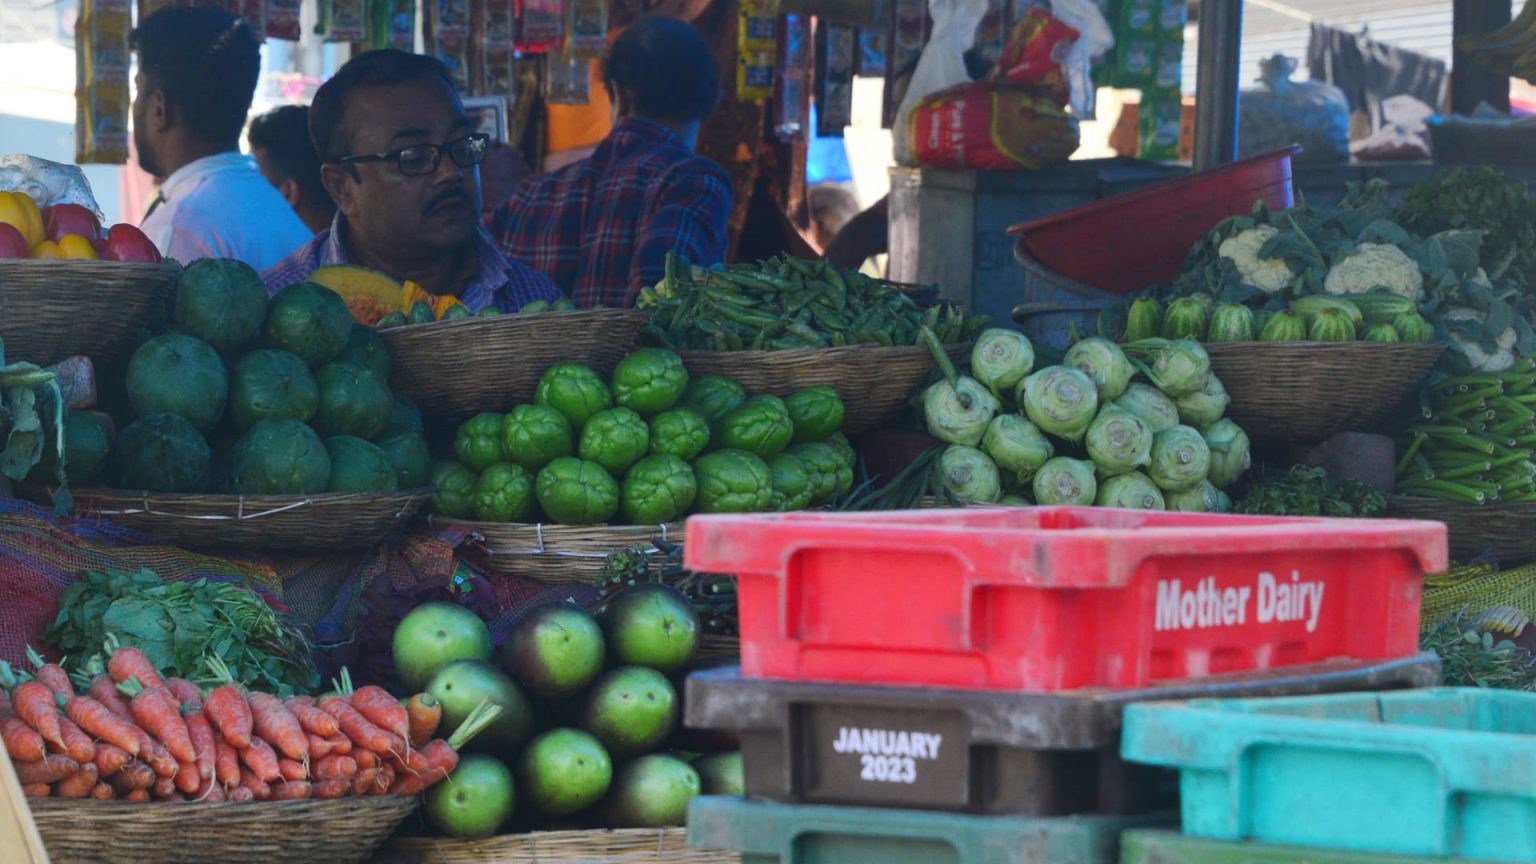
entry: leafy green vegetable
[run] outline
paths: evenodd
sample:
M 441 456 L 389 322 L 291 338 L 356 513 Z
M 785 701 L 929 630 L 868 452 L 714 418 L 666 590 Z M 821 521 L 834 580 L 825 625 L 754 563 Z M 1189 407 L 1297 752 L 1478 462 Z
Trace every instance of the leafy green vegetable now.
M 73 506 L 67 482 L 64 440 L 64 401 L 54 373 L 27 362 L 6 363 L 3 340 L 0 340 L 0 477 L 22 481 L 42 459 L 48 438 L 43 412 L 49 405 L 39 400 L 39 391 L 49 397 L 55 452 L 55 477 L 58 484 L 53 496 L 54 512 L 64 514 Z
M 1496 640 L 1491 633 L 1480 631 L 1473 616 L 1466 612 L 1459 612 L 1439 621 L 1420 637 L 1421 649 L 1435 652 L 1442 659 L 1444 685 L 1463 687 L 1470 686 L 1527 691 L 1536 691 L 1536 659 L 1527 651 L 1506 640 Z
M 310 692 L 320 684 L 304 638 L 253 591 L 234 584 L 199 580 L 167 583 L 146 568 L 135 572 L 118 571 L 88 572 L 61 594 L 59 614 L 43 637 L 66 658 L 63 666 L 77 677 L 96 660 L 105 663 L 104 645 L 110 633 L 123 645 L 139 648 L 161 672 L 197 682 L 219 681 L 210 664 L 211 655 L 223 661 L 241 683 L 282 696 Z
M 1281 516 L 1374 517 L 1382 514 L 1386 508 L 1385 496 L 1358 481 L 1335 482 L 1329 479 L 1323 469 L 1297 465 L 1281 476 L 1268 476 L 1254 483 L 1246 497 L 1234 504 L 1234 513 Z
M 1484 260 L 1488 262 L 1507 262 L 1507 273 L 1528 290 L 1536 286 L 1536 198 L 1532 197 L 1523 181 L 1488 167 L 1462 166 L 1436 174 L 1427 181 L 1407 189 L 1397 212 L 1399 222 L 1414 234 L 1429 235 L 1455 229 L 1466 229 L 1486 232 L 1483 241 Z M 1490 275 L 1496 279 L 1504 274 L 1484 264 Z

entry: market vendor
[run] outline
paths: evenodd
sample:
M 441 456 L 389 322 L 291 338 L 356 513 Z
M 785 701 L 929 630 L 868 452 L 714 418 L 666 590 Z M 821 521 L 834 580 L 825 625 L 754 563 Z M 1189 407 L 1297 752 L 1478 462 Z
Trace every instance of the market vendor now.
M 355 57 L 318 89 L 310 108 L 310 133 L 323 164 L 322 181 L 339 209 L 332 225 L 263 276 L 270 293 L 302 280 L 319 267 L 338 264 L 358 264 L 419 285 L 430 294 L 458 297 L 472 312 L 491 306 L 511 312 L 534 300 L 556 301 L 562 296 L 547 277 L 501 255 L 480 225 L 481 195 L 478 167 L 488 152 L 489 136 L 475 133 L 447 68 L 436 58 L 393 50 L 374 50 Z
M 321 165 L 308 131 L 309 107 L 302 105 L 285 105 L 253 119 L 247 135 L 251 153 L 264 177 L 278 190 L 311 232 L 317 233 L 329 227 L 337 209 L 321 180 Z
M 148 16 L 132 34 L 139 65 L 133 109 L 133 135 L 141 167 L 163 182 L 142 223 L 142 230 L 164 255 L 186 263 L 199 258 L 236 258 L 260 271 L 276 263 L 312 236 L 282 196 L 263 178 L 252 159 L 239 151 L 240 139 L 257 82 L 260 65 L 259 37 L 244 20 L 216 7 L 170 7 Z
M 733 198 L 728 175 L 718 164 L 693 154 L 700 124 L 720 100 L 719 75 L 707 43 L 692 26 L 672 18 L 651 17 L 628 27 L 615 41 L 604 64 L 605 86 L 614 106 L 615 126 L 590 157 L 525 184 L 493 217 L 494 234 L 502 251 L 546 274 L 581 307 L 632 305 L 642 288 L 662 279 L 667 252 L 675 252 L 696 264 L 714 264 L 725 257 Z

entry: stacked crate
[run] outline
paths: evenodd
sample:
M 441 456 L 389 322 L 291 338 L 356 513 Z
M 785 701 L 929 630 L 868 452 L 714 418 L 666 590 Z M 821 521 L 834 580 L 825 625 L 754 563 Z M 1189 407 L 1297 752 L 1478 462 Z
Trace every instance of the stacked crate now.
M 1253 697 L 1428 686 L 1439 682 L 1438 660 L 1415 654 L 1421 576 L 1445 566 L 1445 529 L 1434 523 L 1279 519 L 1098 509 L 1034 508 L 903 513 L 696 517 L 689 522 L 686 567 L 738 575 L 742 669 L 698 672 L 688 680 L 685 719 L 689 727 L 734 730 L 742 741 L 747 799 L 699 798 L 689 813 L 690 845 L 741 852 L 744 864 L 1071 862 L 1105 864 L 1118 860 L 1121 832 L 1177 819 L 1177 776 L 1161 767 L 1129 764 L 1121 758 L 1121 717 L 1131 703 L 1202 697 Z

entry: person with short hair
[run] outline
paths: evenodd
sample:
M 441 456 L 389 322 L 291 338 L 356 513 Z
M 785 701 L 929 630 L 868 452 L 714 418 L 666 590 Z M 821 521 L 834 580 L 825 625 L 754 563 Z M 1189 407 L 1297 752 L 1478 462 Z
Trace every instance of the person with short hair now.
M 720 165 L 694 154 L 700 124 L 720 100 L 719 74 L 706 41 L 693 27 L 674 18 L 650 17 L 631 25 L 615 40 L 604 63 L 605 86 L 613 102 L 616 124 L 589 158 L 525 183 L 491 219 L 501 251 L 548 275 L 579 306 L 630 307 L 642 289 L 662 279 L 666 255 L 673 251 L 695 264 L 710 265 L 723 260 L 733 202 L 729 177 Z
M 806 201 L 810 219 L 810 238 L 818 250 L 824 252 L 845 224 L 859 213 L 858 202 L 852 193 L 840 184 L 832 183 L 822 183 L 810 187 L 807 191 Z
M 322 164 L 322 182 L 338 208 L 331 226 L 263 276 L 272 293 L 327 265 L 355 264 L 377 270 L 399 281 L 414 281 L 430 294 L 456 297 L 474 313 L 490 306 L 510 313 L 535 300 L 557 301 L 562 295 L 545 276 L 498 253 L 482 226 L 479 167 L 490 147 L 489 135 L 474 132 L 448 68 L 434 57 L 387 49 L 370 51 L 353 58 L 317 91 L 309 112 L 310 134 Z
M 260 66 L 259 39 L 248 23 L 217 7 L 168 7 L 146 18 L 131 36 L 138 59 L 132 115 L 134 140 L 141 168 L 163 182 L 140 227 L 165 256 L 186 263 L 199 258 L 220 257 L 238 259 L 261 271 L 284 257 L 312 236 L 301 220 L 259 172 L 253 160 L 239 151 L 240 138 L 255 91 Z
M 321 164 L 308 132 L 308 107 L 303 105 L 286 105 L 257 117 L 251 122 L 247 137 L 251 152 L 261 173 L 279 192 L 312 233 L 319 233 L 331 224 L 337 208 L 321 182 Z

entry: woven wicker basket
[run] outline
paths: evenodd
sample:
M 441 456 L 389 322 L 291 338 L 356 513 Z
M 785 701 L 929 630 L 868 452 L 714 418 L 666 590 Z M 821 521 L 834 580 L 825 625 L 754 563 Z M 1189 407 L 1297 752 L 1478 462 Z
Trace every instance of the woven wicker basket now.
M 380 331 L 393 361 L 393 387 L 416 403 L 424 412 L 458 420 L 482 411 L 503 412 L 516 405 L 533 401 L 536 385 L 546 369 L 559 362 L 586 365 L 606 376 L 634 346 L 639 332 L 649 319 L 648 313 L 631 310 L 586 310 L 450 320 L 428 324 L 397 327 Z
M 543 832 L 500 836 L 476 841 L 423 838 L 400 838 L 387 843 L 372 859 L 371 864 L 661 864 L 740 864 L 740 856 L 734 853 L 688 849 L 685 843 L 685 830 L 672 828 Z
M 1497 555 L 1501 566 L 1508 567 L 1536 561 L 1536 504 L 1494 503 L 1479 505 L 1441 499 L 1401 496 L 1388 496 L 1387 515 L 1398 518 L 1419 519 L 1442 522 L 1447 526 L 1450 553 L 1453 560 L 1466 561 L 1490 550 Z
M 740 640 L 738 636 L 730 636 L 706 634 L 700 638 L 699 657 L 720 658 L 740 657 Z
M 385 493 L 331 493 L 308 496 L 256 496 L 140 493 L 117 490 L 87 489 L 73 491 L 77 514 L 104 517 L 130 527 L 164 543 L 190 548 L 255 549 L 266 551 L 319 551 L 365 547 L 383 540 L 403 527 L 430 497 L 432 489 L 425 487 L 408 491 Z
M 1318 442 L 1338 432 L 1367 430 L 1388 419 L 1408 399 L 1445 347 L 1437 343 L 1325 343 L 1297 342 L 1277 343 L 1245 342 L 1205 345 L 1213 369 L 1232 399 L 1227 415 L 1253 437 L 1300 442 Z
M 845 404 L 844 432 L 852 436 L 898 418 L 910 400 L 927 382 L 936 365 L 928 348 L 918 346 L 890 347 L 861 345 L 820 349 L 727 352 L 679 351 L 691 376 L 718 375 L 738 381 L 750 395 L 766 394 L 784 397 L 810 386 L 823 385 L 835 388 Z M 957 361 L 969 355 L 970 343 L 946 346 L 947 353 Z
M 447 520 L 433 516 L 433 524 L 458 525 L 471 527 L 475 534 L 465 554 L 488 573 L 516 577 L 547 585 L 595 584 L 605 566 L 607 555 L 621 548 L 648 543 L 657 538 L 677 542 L 683 542 L 684 528 L 681 523 L 647 526 L 573 526 L 546 524 L 514 524 Z
M 76 864 L 338 864 L 366 861 L 373 851 L 417 805 L 419 798 L 372 797 L 339 800 L 248 803 L 158 803 L 134 804 L 119 802 L 39 800 L 29 802 L 33 817 L 52 861 Z
M 174 264 L 123 263 L 102 261 L 0 260 L 0 334 L 8 361 L 23 360 L 47 366 L 74 355 L 86 355 L 104 364 L 122 359 L 136 332 L 167 306 L 178 270 Z

